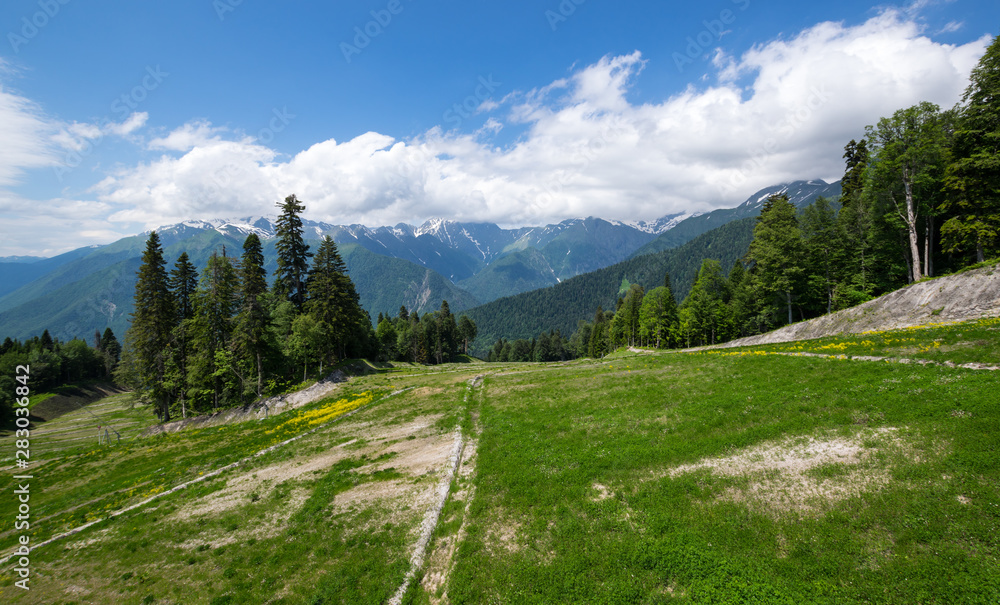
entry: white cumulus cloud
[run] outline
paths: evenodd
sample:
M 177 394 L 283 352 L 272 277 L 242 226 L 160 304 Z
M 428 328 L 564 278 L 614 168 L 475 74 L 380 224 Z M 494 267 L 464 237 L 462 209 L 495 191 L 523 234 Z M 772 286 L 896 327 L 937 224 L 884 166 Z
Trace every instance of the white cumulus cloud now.
M 758 45 L 739 56 L 716 54 L 714 83 L 689 88 L 659 103 L 638 104 L 628 101 L 629 90 L 647 65 L 640 52 L 606 57 L 544 87 L 506 97 L 494 110 L 506 108 L 507 114 L 492 118 L 474 135 L 436 129 L 405 141 L 371 131 L 346 141 L 322 141 L 288 159 L 251 140 L 223 141 L 218 128 L 194 121 L 151 145 L 184 153 L 126 170 L 101 185 L 101 199 L 123 207 L 113 218 L 155 225 L 173 220 L 273 211 L 275 203 L 291 192 L 305 200 L 309 217 L 336 222 L 383 224 L 442 216 L 462 220 L 488 220 L 508 224 L 537 223 L 584 215 L 634 219 L 732 205 L 759 188 L 798 178 L 840 178 L 843 145 L 880 117 L 925 100 L 947 107 L 957 102 L 988 39 L 958 46 L 934 42 L 908 13 L 889 9 L 859 25 L 823 22 L 792 37 Z M 487 139 L 506 122 L 526 124 L 525 133 L 510 147 L 496 149 Z

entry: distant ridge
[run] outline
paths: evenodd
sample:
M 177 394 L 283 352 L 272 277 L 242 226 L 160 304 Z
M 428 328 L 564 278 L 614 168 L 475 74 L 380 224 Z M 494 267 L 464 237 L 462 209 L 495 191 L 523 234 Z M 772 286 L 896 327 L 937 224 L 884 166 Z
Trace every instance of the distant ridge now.
M 695 237 L 727 223 L 744 218 L 758 215 L 766 199 L 773 195 L 788 195 L 790 201 L 799 208 L 804 208 L 821 196 L 831 199 L 838 199 L 841 194 L 841 182 L 827 183 L 821 179 L 820 180 L 798 181 L 771 186 L 756 192 L 735 208 L 716 210 L 687 218 L 635 252 L 633 257 L 654 253 L 679 246 Z

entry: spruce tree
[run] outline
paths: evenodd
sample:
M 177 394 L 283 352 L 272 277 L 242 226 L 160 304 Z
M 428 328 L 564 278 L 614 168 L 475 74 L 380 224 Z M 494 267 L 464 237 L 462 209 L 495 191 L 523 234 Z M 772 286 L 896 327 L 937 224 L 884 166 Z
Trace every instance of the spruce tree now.
M 303 226 L 300 215 L 305 208 L 294 195 L 289 195 L 283 202 L 278 204 L 281 214 L 277 220 L 276 231 L 277 268 L 275 272 L 276 280 L 274 284 L 274 291 L 280 298 L 292 301 L 298 310 L 302 310 L 307 297 L 306 279 L 309 268 L 309 258 L 313 256 L 303 238 Z
M 164 422 L 169 421 L 169 393 L 164 384 L 172 330 L 176 326 L 175 304 L 170 292 L 164 258 L 159 237 L 154 230 L 149 236 L 137 277 L 134 311 L 127 341 L 132 344 L 136 378 L 139 387 L 145 397 L 154 404 L 158 414 Z
M 843 243 L 842 230 L 838 224 L 835 210 L 826 198 L 820 196 L 803 210 L 800 223 L 806 251 L 808 257 L 807 284 L 818 304 L 827 313 L 831 313 L 833 309 L 836 283 L 840 280 L 843 260 Z
M 239 281 L 239 290 L 238 299 L 241 305 L 236 321 L 234 340 L 236 350 L 240 358 L 254 368 L 253 373 L 256 379 L 256 395 L 261 397 L 263 389 L 263 359 L 269 325 L 269 320 L 265 297 L 267 293 L 266 275 L 262 245 L 258 236 L 250 233 L 243 245 L 243 253 L 238 273 Z
M 313 265 L 308 276 L 308 285 L 309 297 L 306 304 L 306 311 L 314 316 L 322 326 L 328 338 L 324 347 L 326 356 L 345 357 L 349 344 L 356 344 L 359 339 L 364 339 L 368 332 L 365 328 L 366 316 L 360 307 L 358 295 L 353 284 L 347 274 L 347 269 L 333 239 L 328 236 L 323 239 L 314 259 Z
M 54 348 L 54 342 L 48 330 L 49 329 L 45 329 L 41 337 L 41 349 L 48 351 L 52 351 Z
M 174 269 L 170 272 L 169 285 L 174 297 L 177 314 L 180 321 L 190 319 L 193 315 L 193 299 L 198 283 L 197 269 L 190 261 L 187 252 L 182 252 L 175 264 Z
M 176 315 L 176 324 L 172 332 L 172 354 L 168 382 L 180 406 L 182 418 L 187 418 L 188 358 L 190 351 L 190 324 L 194 315 L 194 298 L 197 287 L 198 279 L 196 267 L 191 263 L 187 252 L 182 252 L 170 273 L 168 284 L 172 293 Z
M 451 360 L 457 349 L 458 335 L 458 329 L 454 315 L 450 313 L 450 308 L 446 300 L 442 300 L 441 306 L 437 314 L 435 332 L 436 330 L 435 353 L 438 364 Z
M 466 315 L 462 314 L 460 317 L 457 324 L 458 333 L 463 343 L 463 353 L 468 355 L 469 346 L 470 342 L 474 341 L 477 335 L 478 331 L 476 324 Z
M 841 182 L 842 193 L 841 202 L 845 207 L 851 205 L 861 195 L 864 185 L 864 171 L 868 164 L 869 157 L 866 139 L 862 138 L 859 143 L 853 139 L 845 146 L 844 158 L 846 163 L 846 170 Z
M 107 326 L 100 340 L 101 345 L 100 348 L 105 366 L 105 373 L 107 377 L 112 376 L 115 367 L 119 362 L 121 354 L 121 346 L 111 328 Z
M 214 410 L 227 403 L 229 398 L 226 379 L 235 368 L 226 367 L 228 358 L 217 355 L 226 352 L 231 340 L 236 304 L 238 278 L 229 258 L 213 253 L 203 271 L 194 299 L 195 316 L 193 323 L 194 346 L 197 350 L 197 358 L 190 369 L 192 374 L 191 380 L 202 398 L 209 395 Z

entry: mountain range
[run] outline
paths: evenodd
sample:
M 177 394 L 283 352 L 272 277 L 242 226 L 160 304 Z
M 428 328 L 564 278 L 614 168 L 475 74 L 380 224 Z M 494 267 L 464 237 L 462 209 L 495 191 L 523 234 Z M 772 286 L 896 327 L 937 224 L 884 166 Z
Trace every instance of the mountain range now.
M 839 196 L 839 183 L 829 184 L 822 181 L 800 181 L 762 189 L 735 208 L 704 213 L 670 214 L 651 222 L 624 222 L 588 217 L 537 227 L 504 228 L 492 223 L 465 223 L 432 218 L 418 227 L 403 223 L 393 226 L 336 225 L 302 219 L 307 240 L 314 251 L 321 237 L 329 235 L 337 242 L 365 309 L 374 317 L 377 313 L 395 314 L 401 305 L 421 313 L 437 309 L 443 298 L 457 312 L 499 299 L 543 288 L 638 257 L 675 248 L 719 226 L 758 213 L 765 199 L 775 193 L 785 193 L 801 208 L 819 196 Z M 28 338 L 46 329 L 57 339 L 88 338 L 107 327 L 123 336 L 132 313 L 135 278 L 148 232 L 105 245 L 78 249 L 52 258 L 18 257 L 0 258 L 0 337 Z M 213 251 L 239 257 L 245 237 L 254 232 L 264 241 L 266 268 L 272 274 L 276 266 L 274 231 L 276 217 L 257 216 L 236 219 L 192 220 L 158 228 L 169 269 L 180 253 L 186 251 L 194 264 L 201 269 Z

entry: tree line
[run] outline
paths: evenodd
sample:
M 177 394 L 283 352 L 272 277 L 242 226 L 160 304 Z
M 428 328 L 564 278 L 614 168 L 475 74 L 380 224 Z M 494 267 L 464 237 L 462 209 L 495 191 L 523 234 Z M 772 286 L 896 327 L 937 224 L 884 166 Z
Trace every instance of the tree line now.
M 411 313 L 402 305 L 396 318 L 379 315 L 376 328 L 376 339 L 378 346 L 377 360 L 437 364 L 455 360 L 460 355 L 467 355 L 470 343 L 476 338 L 477 332 L 476 324 L 463 314 L 457 320 L 451 312 L 446 299 L 438 311 L 426 313 L 421 317 L 416 311 Z
M 427 363 L 449 362 L 457 349 L 448 322 L 447 304 L 405 329 L 407 351 L 397 348 L 400 337 L 389 348 L 384 326 L 377 333 L 367 312 L 360 306 L 358 295 L 334 240 L 327 235 L 314 253 L 304 241 L 301 217 L 305 207 L 293 194 L 277 205 L 281 213 L 276 223 L 277 268 L 269 288 L 261 241 L 256 234 L 247 235 L 239 258 L 215 251 L 199 274 L 184 251 L 169 272 L 157 232 L 150 233 L 137 276 L 134 311 L 115 376 L 118 383 L 131 388 L 152 404 L 163 421 L 240 405 L 290 388 L 313 373 L 321 375 L 324 368 L 347 358 L 408 357 Z M 445 336 L 426 327 L 430 324 L 445 326 Z
M 30 367 L 30 388 L 32 393 L 43 392 L 67 383 L 91 380 L 110 380 L 119 359 L 121 346 L 110 327 L 102 334 L 96 331 L 92 346 L 78 338 L 65 342 L 52 338 L 48 330 L 37 336 L 22 341 L 8 337 L 0 345 L 0 421 L 11 417 L 15 399 L 17 366 L 26 365 Z

